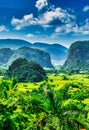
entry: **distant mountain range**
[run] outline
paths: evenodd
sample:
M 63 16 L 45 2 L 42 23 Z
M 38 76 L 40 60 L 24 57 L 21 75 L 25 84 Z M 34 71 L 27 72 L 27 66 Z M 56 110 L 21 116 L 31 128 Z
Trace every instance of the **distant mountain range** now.
M 75 42 L 71 45 L 69 49 L 59 44 L 53 44 L 41 43 L 37 42 L 33 44 L 23 40 L 13 39 L 4 39 L 0 40 L 0 66 L 2 66 L 6 67 L 10 65 L 13 61 L 19 58 L 24 58 L 28 60 L 29 61 L 35 61 L 39 63 L 42 67 L 47 68 L 53 68 L 53 65 L 61 64 L 63 60 L 64 61 L 65 61 L 64 66 L 63 64 L 63 69 L 67 71 L 72 70 L 78 70 L 82 71 L 82 70 L 86 71 L 88 70 L 89 72 L 89 41 L 79 41 Z M 67 56 L 66 57 L 67 50 L 68 52 Z M 66 59 L 66 61 L 64 60 Z
M 72 70 L 87 71 L 88 70 L 89 72 L 89 41 L 78 41 L 74 43 L 73 43 L 70 47 L 68 51 L 68 57 L 63 67 L 64 70 Z
M 32 44 L 29 42 L 23 40 L 15 39 L 0 39 L 0 48 L 6 48 L 17 49 L 21 47 L 26 46 L 30 47 Z
M 9 65 L 14 61 L 19 58 L 24 58 L 29 61 L 35 61 L 39 63 L 42 67 L 47 68 L 53 68 L 52 64 L 51 63 L 51 59 L 49 54 L 41 50 L 36 49 L 28 47 L 22 47 L 18 49 L 17 49 L 10 58 L 8 62 L 8 66 Z
M 23 40 L 13 39 L 1 39 L 0 42 L 0 48 L 9 48 L 15 50 L 17 49 L 26 46 L 24 47 L 29 47 L 41 50 L 46 52 L 50 54 L 52 63 L 52 64 L 56 65 L 54 64 L 63 64 L 66 58 L 66 54 L 68 49 L 65 47 L 59 44 L 51 44 L 36 42 L 38 43 L 33 43 L 33 44 L 29 42 Z
M 40 49 L 44 51 L 49 53 L 51 57 L 52 62 L 54 65 L 57 64 L 63 64 L 65 60 L 67 55 L 67 50 L 69 50 L 65 47 L 59 44 L 52 44 L 38 43 L 34 43 L 33 46 L 35 48 Z
M 51 59 L 49 54 L 41 50 L 36 49 L 28 47 L 22 47 L 16 50 L 12 50 L 9 48 L 4 48 L 0 49 L 0 66 L 5 67 L 9 67 L 7 66 L 11 65 L 12 62 L 19 58 L 24 58 L 28 60 L 29 61 L 35 61 L 39 63 L 42 67 L 47 68 L 53 68 L 53 65 L 51 63 Z

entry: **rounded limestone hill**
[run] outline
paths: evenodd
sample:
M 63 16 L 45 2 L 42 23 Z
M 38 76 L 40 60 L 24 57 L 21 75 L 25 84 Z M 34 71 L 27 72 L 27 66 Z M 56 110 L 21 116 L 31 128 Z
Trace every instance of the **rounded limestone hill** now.
M 2 66 L 7 63 L 12 55 L 13 55 L 14 51 L 9 48 L 1 48 L 0 51 L 0 67 L 2 64 Z
M 46 74 L 44 70 L 40 65 L 41 64 L 36 63 L 38 62 L 30 61 L 30 62 L 23 58 L 18 58 L 20 59 L 17 59 L 14 61 L 13 62 L 9 67 L 7 71 L 7 76 L 10 78 L 14 77 L 15 78 L 20 82 L 38 82 L 43 80 L 46 79 Z
M 23 58 L 29 61 L 35 61 L 41 65 L 42 67 L 47 68 L 53 68 L 52 64 L 51 63 L 51 58 L 49 54 L 41 50 L 28 47 L 24 47 L 26 46 L 22 47 L 16 50 L 15 52 L 10 58 L 7 64 L 7 66 L 11 65 L 12 62 L 19 58 Z
M 68 52 L 68 56 L 66 61 L 63 67 L 64 70 L 72 70 L 87 71 L 88 70 L 89 72 L 89 41 L 76 41 L 78 42 L 74 42 L 70 47 Z

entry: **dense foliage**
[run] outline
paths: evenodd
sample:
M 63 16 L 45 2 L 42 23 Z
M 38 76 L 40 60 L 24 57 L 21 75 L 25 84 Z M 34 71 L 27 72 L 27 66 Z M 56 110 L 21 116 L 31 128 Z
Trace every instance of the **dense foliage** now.
M 0 68 L 0 76 L 5 76 L 6 72 L 6 69 Z
M 54 76 L 49 77 L 48 81 L 49 82 L 45 81 L 42 83 L 29 84 L 25 83 L 17 83 L 16 79 L 12 79 L 12 81 L 1 81 L 0 84 L 0 130 L 78 130 L 82 129 L 89 130 L 89 84 L 86 85 L 85 82 L 86 81 L 88 81 L 87 77 L 82 79 L 85 80 L 83 81 L 82 81 L 80 76 L 80 82 L 75 79 L 77 81 L 72 81 L 72 76 L 68 78 L 70 79 L 64 80 L 62 79 L 64 75 L 62 77 L 61 75 L 56 77 Z M 30 88 L 30 85 L 36 87 L 34 88 Z M 36 86 L 37 86 L 39 87 L 37 89 Z M 61 84 L 62 82 L 62 86 L 61 88 Z
M 7 76 L 10 78 L 14 77 L 17 78 L 18 81 L 21 82 L 28 82 L 26 81 L 36 82 L 40 81 L 46 78 L 46 74 L 42 67 L 37 63 L 32 61 L 30 62 L 29 63 L 26 59 L 20 58 L 16 60 L 10 65 L 12 66 L 9 66 L 9 68 L 7 72 Z

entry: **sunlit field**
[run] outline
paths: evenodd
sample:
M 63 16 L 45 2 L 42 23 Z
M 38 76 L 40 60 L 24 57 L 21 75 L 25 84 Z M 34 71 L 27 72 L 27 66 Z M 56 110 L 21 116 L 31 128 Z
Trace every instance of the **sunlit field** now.
M 55 130 L 82 130 L 80 129 L 88 130 L 89 128 L 89 76 L 84 74 L 69 75 L 63 74 L 49 74 L 47 79 L 41 82 L 37 82 L 31 83 L 32 82 L 24 83 L 18 83 L 14 78 L 10 80 L 3 80 L 1 76 L 0 80 L 0 129 L 3 130 Z
M 89 75 L 85 74 L 80 74 L 70 75 L 60 74 L 56 75 L 54 74 L 50 74 L 49 73 L 48 78 L 47 84 L 53 85 L 55 90 L 59 89 L 66 85 L 67 84 L 73 83 L 78 84 L 76 83 L 82 84 L 86 86 L 89 86 Z M 18 88 L 21 92 L 21 88 L 24 90 L 28 90 L 32 91 L 32 89 L 38 89 L 40 85 L 44 83 L 46 81 L 41 81 L 43 82 L 33 83 L 28 83 L 30 82 L 26 83 L 18 83 Z

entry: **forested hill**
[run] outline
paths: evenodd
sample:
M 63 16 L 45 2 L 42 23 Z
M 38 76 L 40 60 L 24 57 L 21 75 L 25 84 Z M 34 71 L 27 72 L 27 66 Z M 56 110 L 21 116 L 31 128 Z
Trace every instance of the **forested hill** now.
M 34 43 L 33 46 L 34 47 L 38 49 L 40 49 L 44 51 L 49 53 L 51 57 L 53 65 L 54 64 L 63 64 L 64 60 L 65 61 L 67 54 L 67 50 L 68 50 L 65 46 L 58 44 L 48 44 L 42 43 L 36 42 L 38 43 Z
M 6 64 L 12 55 L 13 55 L 14 51 L 9 48 L 4 48 L 0 49 L 0 65 Z
M 66 70 L 76 70 L 76 69 L 85 71 L 89 70 L 89 41 L 78 41 L 74 43 L 70 46 L 68 53 L 68 57 L 63 67 L 65 71 Z
M 28 60 L 29 61 L 35 61 L 39 63 L 42 67 L 49 68 L 53 68 L 52 64 L 51 63 L 51 59 L 49 54 L 41 50 L 35 49 L 28 47 L 22 47 L 18 49 L 17 49 L 14 53 L 9 60 L 7 65 L 9 66 L 13 61 L 19 58 L 24 58 Z
M 66 59 L 67 50 L 69 50 L 67 48 L 59 43 L 55 44 L 49 43 L 42 43 L 38 42 L 34 43 L 33 44 L 24 40 L 14 39 L 1 39 L 0 42 L 0 48 L 6 48 L 17 49 L 25 46 L 28 47 L 34 48 L 45 51 L 46 52 L 50 54 L 52 63 L 55 65 L 56 64 L 63 64 Z

